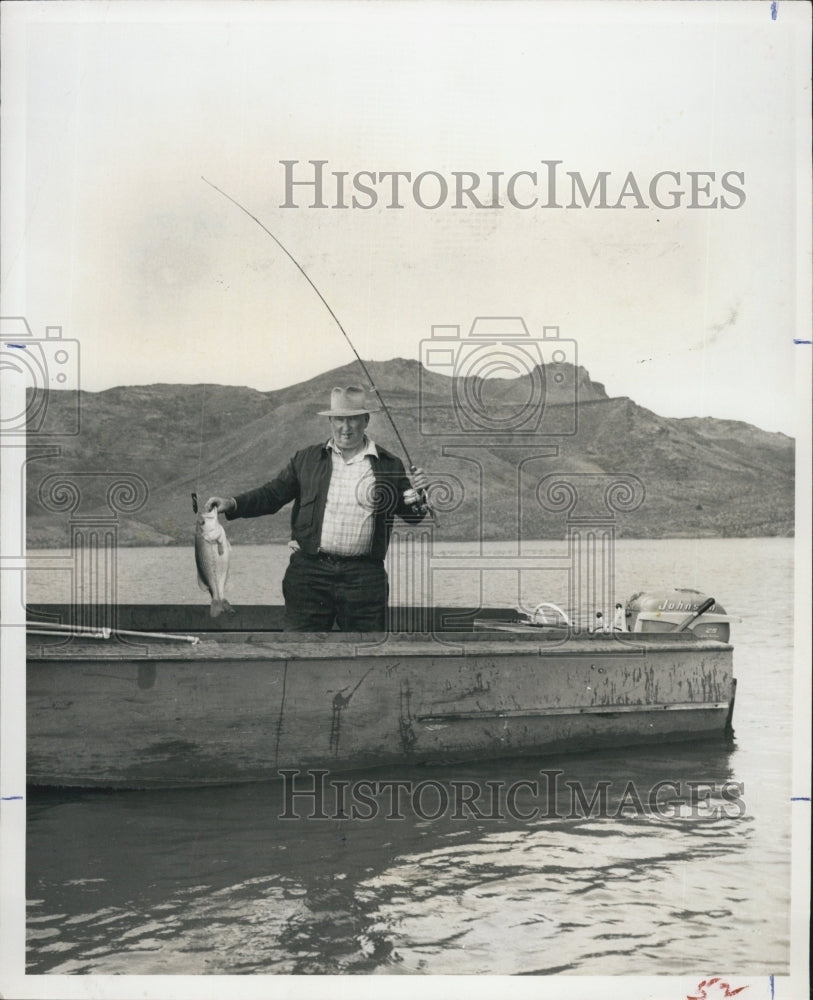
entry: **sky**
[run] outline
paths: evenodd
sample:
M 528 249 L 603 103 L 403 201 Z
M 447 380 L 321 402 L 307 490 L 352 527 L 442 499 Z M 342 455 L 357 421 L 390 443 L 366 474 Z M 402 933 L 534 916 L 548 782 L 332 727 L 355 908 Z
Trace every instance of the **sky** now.
M 36 337 L 52 324 L 79 343 L 79 380 L 83 389 L 158 382 L 213 382 L 269 389 L 289 385 L 353 360 L 351 350 L 312 288 L 262 228 L 201 179 L 205 177 L 243 205 L 282 241 L 318 287 L 364 359 L 423 358 L 433 325 L 458 325 L 465 339 L 476 316 L 521 316 L 534 339 L 552 325 L 610 395 L 627 396 L 665 416 L 716 416 L 794 435 L 798 421 L 794 385 L 806 327 L 798 219 L 809 168 L 800 155 L 799 130 L 809 108 L 795 4 L 761 4 L 226 4 L 21 4 L 4 8 L 5 33 L 16 43 L 4 63 L 5 125 L 22 139 L 4 154 L 4 238 L 2 268 L 3 315 L 25 315 Z M 547 171 L 541 161 L 558 160 L 559 200 L 568 205 L 570 172 L 579 174 L 588 188 L 605 171 L 612 205 L 631 171 L 647 206 L 628 196 L 622 208 L 462 208 L 421 208 L 406 183 L 402 209 L 389 208 L 386 183 L 374 208 L 309 208 L 308 189 L 295 189 L 296 208 L 285 207 L 284 160 L 295 160 L 302 179 L 311 160 L 325 160 L 326 202 L 336 194 L 333 172 L 431 171 L 454 183 L 453 171 L 487 174 Z M 691 208 L 690 171 L 715 173 L 700 203 L 722 195 L 736 208 Z M 662 170 L 681 175 L 661 180 L 662 203 L 675 187 L 686 192 L 676 209 L 651 204 L 647 185 Z M 515 182 L 517 202 L 546 191 L 524 175 Z M 732 174 L 745 199 L 725 194 L 720 177 Z M 419 190 L 426 204 L 438 189 L 431 176 Z

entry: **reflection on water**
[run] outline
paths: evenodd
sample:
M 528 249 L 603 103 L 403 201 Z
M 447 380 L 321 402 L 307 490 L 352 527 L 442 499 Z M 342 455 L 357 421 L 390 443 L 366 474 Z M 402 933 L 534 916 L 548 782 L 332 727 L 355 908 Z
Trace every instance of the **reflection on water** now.
M 29 801 L 30 973 L 364 973 L 369 972 L 642 974 L 653 970 L 680 973 L 716 963 L 722 946 L 729 962 L 749 971 L 779 968 L 786 959 L 786 935 L 780 927 L 765 941 L 764 889 L 747 863 L 755 828 L 746 797 L 736 803 L 731 748 L 718 744 L 699 747 L 514 762 L 478 767 L 387 771 L 379 778 L 439 782 L 453 795 L 453 782 L 526 783 L 513 809 L 497 808 L 500 819 L 456 818 L 451 807 L 435 820 L 414 815 L 407 792 L 402 820 L 387 819 L 392 799 L 380 796 L 380 814 L 369 820 L 305 819 L 311 803 L 306 797 L 295 811 L 304 818 L 284 820 L 283 782 L 223 788 L 157 792 L 36 793 Z M 579 810 L 568 782 L 579 783 L 589 800 L 598 787 L 606 789 L 606 802 Z M 671 783 L 658 798 L 658 812 L 647 808 L 649 790 L 664 780 Z M 561 771 L 555 800 L 540 769 Z M 553 819 L 522 820 L 535 807 Z M 57 839 L 70 849 L 53 852 Z

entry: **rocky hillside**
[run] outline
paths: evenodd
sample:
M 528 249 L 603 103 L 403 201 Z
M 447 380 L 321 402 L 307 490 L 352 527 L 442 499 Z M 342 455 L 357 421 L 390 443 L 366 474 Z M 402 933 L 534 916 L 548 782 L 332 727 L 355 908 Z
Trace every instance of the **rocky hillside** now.
M 535 486 L 546 474 L 591 476 L 635 476 L 646 493 L 636 510 L 617 514 L 616 526 L 621 537 L 734 536 L 790 535 L 793 530 L 794 440 L 738 422 L 708 418 L 665 419 L 625 398 L 610 398 L 582 367 L 560 366 L 559 381 L 539 369 L 533 376 L 515 380 L 457 380 L 425 371 L 418 362 L 397 359 L 368 365 L 412 457 L 439 485 L 437 539 L 563 538 L 565 516 L 542 508 Z M 81 433 L 72 437 L 37 438 L 37 443 L 58 446 L 59 455 L 29 456 L 27 485 L 29 545 L 47 547 L 69 544 L 69 516 L 52 493 L 54 473 L 69 478 L 81 493 L 80 515 L 103 512 L 112 475 L 131 473 L 144 480 L 146 502 L 130 516 L 119 515 L 119 540 L 130 545 L 189 544 L 195 527 L 189 495 L 233 494 L 266 482 L 299 447 L 328 437 L 327 420 L 316 413 L 326 406 L 332 386 L 364 382 L 355 363 L 297 385 L 270 392 L 216 385 L 159 385 L 120 387 L 97 393 L 54 392 L 49 400 L 49 425 L 59 425 L 61 415 L 79 407 Z M 235 544 L 288 539 L 288 514 L 284 511 L 273 517 L 231 523 L 228 533 Z M 374 416 L 371 430 L 378 443 L 402 453 L 384 413 Z

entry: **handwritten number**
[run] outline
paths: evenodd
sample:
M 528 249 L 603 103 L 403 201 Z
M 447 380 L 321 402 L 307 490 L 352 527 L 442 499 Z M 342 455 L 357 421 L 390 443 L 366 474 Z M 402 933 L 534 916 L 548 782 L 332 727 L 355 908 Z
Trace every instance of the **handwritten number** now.
M 697 987 L 697 994 L 687 995 L 686 1000 L 707 1000 L 708 993 L 706 988 L 711 986 L 718 985 L 723 992 L 723 997 L 733 997 L 749 987 L 747 986 L 742 986 L 732 990 L 729 984 L 721 980 L 721 977 L 715 977 L 700 981 Z

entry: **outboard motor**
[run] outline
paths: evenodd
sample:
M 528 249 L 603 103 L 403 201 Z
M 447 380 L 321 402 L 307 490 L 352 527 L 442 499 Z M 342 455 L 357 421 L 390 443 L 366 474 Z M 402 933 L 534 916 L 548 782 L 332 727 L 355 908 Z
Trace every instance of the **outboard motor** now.
M 673 631 L 695 614 L 710 600 L 709 596 L 695 589 L 675 589 L 633 594 L 626 603 L 625 614 L 628 630 L 634 632 L 668 632 Z M 711 607 L 689 623 L 688 629 L 699 637 L 728 642 L 730 634 L 730 618 L 718 602 L 713 602 Z

